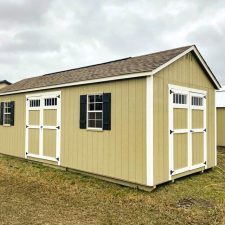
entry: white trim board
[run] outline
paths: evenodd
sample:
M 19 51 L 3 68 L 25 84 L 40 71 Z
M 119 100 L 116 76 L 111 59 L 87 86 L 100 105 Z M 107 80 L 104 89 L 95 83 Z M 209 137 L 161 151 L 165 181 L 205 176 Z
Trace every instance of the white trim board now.
M 147 77 L 146 88 L 146 156 L 147 180 L 147 186 L 154 186 L 154 169 L 153 165 L 154 163 L 153 156 L 154 158 L 153 151 L 153 128 L 154 130 L 153 121 L 153 76 L 149 76 L 151 77 Z
M 220 84 L 212 72 L 199 52 L 196 46 L 191 46 L 190 48 L 173 58 L 164 64 L 162 65 L 150 72 L 146 72 L 127 74 L 122 75 L 96 79 L 68 83 L 42 87 L 15 91 L 3 93 L 0 93 L 0 96 L 21 93 L 36 91 L 43 90 L 60 88 L 65 87 L 75 86 L 87 84 L 98 83 L 104 82 L 117 80 L 134 78 L 139 77 L 151 76 L 156 74 L 163 69 L 182 57 L 192 51 L 193 51 L 202 65 L 217 88 L 218 89 L 222 88 Z

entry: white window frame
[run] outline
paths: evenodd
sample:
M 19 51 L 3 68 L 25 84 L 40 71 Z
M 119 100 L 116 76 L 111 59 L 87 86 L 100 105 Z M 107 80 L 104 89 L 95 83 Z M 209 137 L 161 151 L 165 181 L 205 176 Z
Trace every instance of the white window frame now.
M 92 93 L 88 94 L 87 95 L 87 106 L 86 121 L 87 121 L 86 124 L 86 129 L 88 130 L 92 130 L 103 131 L 103 93 L 96 93 L 90 94 Z M 97 95 L 102 95 L 102 110 L 89 110 L 89 96 L 95 96 Z M 95 127 L 89 127 L 89 113 L 98 113 L 98 112 L 100 113 L 101 111 L 102 115 L 102 126 L 101 128 Z M 96 103 L 95 101 L 94 104 Z
M 5 115 L 11 115 L 11 112 L 6 112 L 6 109 L 11 109 L 10 104 L 10 102 L 4 102 L 3 116 L 3 125 L 10 125 L 10 123 L 5 123 L 5 118 L 6 120 Z

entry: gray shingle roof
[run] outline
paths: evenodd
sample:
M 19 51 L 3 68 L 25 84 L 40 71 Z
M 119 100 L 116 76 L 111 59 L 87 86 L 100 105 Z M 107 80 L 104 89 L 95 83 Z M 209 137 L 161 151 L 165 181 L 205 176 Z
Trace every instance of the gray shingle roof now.
M 63 71 L 53 73 L 35 77 L 30 78 L 22 80 L 2 89 L 0 93 L 5 93 L 22 90 L 45 87 L 62 84 L 71 83 L 90 80 L 104 78 L 112 77 L 121 75 L 137 73 L 142 72 L 150 72 L 169 61 L 175 57 L 191 47 L 192 46 L 186 46 L 178 48 L 164 51 L 163 51 L 136 57 L 131 57 L 123 59 L 95 65 Z

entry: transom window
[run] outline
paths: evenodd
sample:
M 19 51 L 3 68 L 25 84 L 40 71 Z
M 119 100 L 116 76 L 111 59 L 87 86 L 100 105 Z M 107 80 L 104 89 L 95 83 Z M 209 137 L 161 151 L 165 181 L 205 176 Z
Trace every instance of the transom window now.
M 45 106 L 56 106 L 57 104 L 57 98 L 46 98 L 44 101 Z
M 87 98 L 87 112 L 88 128 L 102 128 L 103 120 L 103 96 L 102 94 L 98 94 L 96 95 L 88 95 Z
M 3 120 L 3 124 L 10 124 L 11 112 L 11 107 L 10 102 L 5 102 L 4 105 Z
M 192 96 L 192 105 L 195 106 L 203 106 L 203 97 L 200 97 Z
M 31 100 L 29 101 L 30 105 L 30 107 L 34 108 L 35 107 L 40 107 L 40 100 L 36 99 L 38 100 Z
M 183 94 L 175 93 L 173 95 L 173 103 L 176 104 L 187 104 L 187 95 Z

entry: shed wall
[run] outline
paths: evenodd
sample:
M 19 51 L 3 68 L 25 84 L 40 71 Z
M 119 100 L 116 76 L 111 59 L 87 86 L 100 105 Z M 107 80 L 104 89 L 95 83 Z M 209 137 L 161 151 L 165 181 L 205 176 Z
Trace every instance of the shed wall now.
M 61 166 L 111 177 L 145 185 L 146 183 L 146 78 L 140 78 L 138 79 L 132 79 L 80 86 L 65 88 L 61 89 L 61 112 L 62 117 L 61 132 Z M 79 128 L 80 100 L 80 95 L 82 95 L 109 92 L 112 94 L 111 119 L 112 122 L 110 131 L 92 131 Z M 15 101 L 15 126 L 11 127 L 6 127 L 0 126 L 0 152 L 6 154 L 24 158 L 25 154 L 25 111 L 26 93 L 8 96 L 0 97 L 0 101 Z M 44 121 L 52 125 L 54 119 L 50 114 L 49 121 Z M 35 138 L 31 143 L 36 146 L 38 142 Z M 30 119 L 35 122 L 36 117 Z M 47 145 L 50 143 L 44 143 Z
M 168 85 L 170 84 L 177 85 L 190 88 L 198 89 L 207 91 L 207 159 L 208 167 L 213 167 L 215 164 L 215 89 L 206 74 L 201 67 L 193 55 L 189 53 L 172 64 L 159 72 L 154 78 L 154 124 L 154 184 L 162 183 L 169 180 L 169 154 L 168 156 L 169 151 L 168 147 L 169 143 L 169 139 L 168 128 L 169 124 L 168 117 L 169 113 L 168 108 Z
M 224 108 L 220 107 L 222 108 L 217 108 L 217 146 L 225 146 L 225 108 Z

